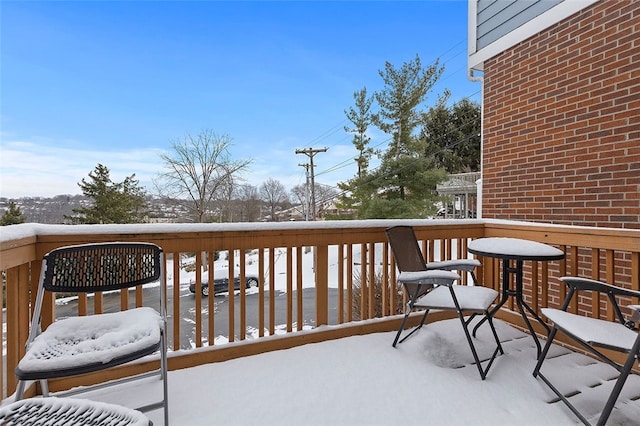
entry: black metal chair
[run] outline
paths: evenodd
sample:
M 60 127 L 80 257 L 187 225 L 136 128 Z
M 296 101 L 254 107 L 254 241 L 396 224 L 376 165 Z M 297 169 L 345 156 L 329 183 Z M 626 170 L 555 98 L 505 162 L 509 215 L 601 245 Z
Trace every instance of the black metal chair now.
M 555 337 L 559 331 L 604 362 L 615 368 L 620 373 L 598 420 L 596 425 L 605 425 L 610 415 L 635 362 L 640 358 L 640 334 L 636 328 L 640 322 L 640 305 L 628 305 L 633 313 L 630 319 L 626 320 L 622 313 L 616 297 L 640 298 L 640 291 L 634 291 L 590 279 L 575 277 L 562 277 L 569 290 L 561 309 L 543 308 L 542 313 L 554 324 L 549 337 L 533 372 L 534 377 L 540 377 L 543 381 L 569 408 L 585 425 L 591 424 L 568 399 L 541 371 L 542 366 Z M 582 291 L 606 294 L 616 316 L 616 321 L 608 321 L 566 312 L 573 297 L 578 297 Z M 627 354 L 623 364 L 619 364 L 603 353 L 602 349 Z
M 387 229 L 386 233 L 399 273 L 397 281 L 402 284 L 409 299 L 403 320 L 393 342 L 394 347 L 405 340 L 423 326 L 431 309 L 442 310 L 452 310 L 456 312 L 460 320 L 475 362 L 481 377 L 484 380 L 498 353 L 504 353 L 488 309 L 498 296 L 498 292 L 492 289 L 480 286 L 454 285 L 460 278 L 453 270 L 471 272 L 475 284 L 478 284 L 472 270 L 480 263 L 473 259 L 465 259 L 426 263 L 412 227 L 408 226 L 396 226 Z M 469 324 L 478 315 L 486 316 L 496 343 L 496 347 L 485 368 L 483 368 L 468 328 Z M 420 324 L 400 339 L 410 314 L 416 309 L 425 309 Z
M 164 421 L 168 424 L 166 317 L 166 305 L 163 290 L 159 291 L 159 312 L 151 307 L 142 307 L 110 313 L 71 317 L 55 321 L 41 332 L 41 311 L 45 292 L 89 293 L 125 289 L 158 281 L 164 282 L 164 256 L 161 248 L 154 244 L 142 243 L 104 243 L 62 247 L 54 250 L 45 255 L 24 357 L 20 361 L 15 371 L 18 381 L 16 400 L 20 400 L 24 394 L 26 381 L 40 381 L 44 397 L 49 395 L 47 379 L 79 375 L 100 371 L 160 352 L 160 369 L 136 376 L 61 393 L 65 396 L 127 381 L 156 376 L 162 378 L 163 396 L 162 401 L 136 408 L 143 412 L 164 408 Z

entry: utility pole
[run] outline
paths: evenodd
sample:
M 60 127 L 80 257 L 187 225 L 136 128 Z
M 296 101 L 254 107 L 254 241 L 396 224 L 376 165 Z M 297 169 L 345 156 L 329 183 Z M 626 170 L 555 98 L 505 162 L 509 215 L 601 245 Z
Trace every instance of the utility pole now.
M 310 200 L 310 174 L 309 172 L 310 168 L 310 164 L 300 164 L 298 165 L 305 168 L 306 175 L 305 192 L 305 207 L 304 211 L 305 215 L 305 220 L 309 222 Z
M 296 149 L 295 154 L 304 154 L 308 156 L 310 160 L 310 170 L 311 192 L 311 200 L 312 216 L 312 220 L 315 221 L 316 219 L 316 207 L 315 192 L 314 171 L 314 167 L 313 158 L 316 153 L 325 152 L 329 149 L 326 146 L 325 148 L 319 149 L 307 148 L 309 149 Z

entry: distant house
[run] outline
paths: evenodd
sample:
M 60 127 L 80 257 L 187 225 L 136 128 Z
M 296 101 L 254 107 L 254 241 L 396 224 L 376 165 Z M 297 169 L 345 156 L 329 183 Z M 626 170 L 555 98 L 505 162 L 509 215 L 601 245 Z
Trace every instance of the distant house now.
M 436 190 L 438 194 L 446 197 L 447 201 L 439 211 L 437 216 L 443 218 L 473 218 L 477 217 L 476 209 L 478 204 L 477 199 L 477 193 L 478 191 L 476 182 L 480 177 L 480 173 L 476 172 L 451 174 L 447 180 L 436 186 Z
M 565 224 L 640 229 L 640 2 L 632 0 L 567 0 L 503 1 L 469 0 L 469 41 L 468 62 L 470 79 L 481 81 L 483 109 L 481 203 L 481 217 Z

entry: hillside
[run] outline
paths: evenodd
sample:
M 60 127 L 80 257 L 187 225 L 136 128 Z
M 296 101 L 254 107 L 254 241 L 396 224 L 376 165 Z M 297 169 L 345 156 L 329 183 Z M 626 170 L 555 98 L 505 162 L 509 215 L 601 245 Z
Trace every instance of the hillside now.
M 8 207 L 10 202 L 14 202 L 21 210 L 26 217 L 28 222 L 51 224 L 61 224 L 65 223 L 64 215 L 69 216 L 73 214 L 73 209 L 85 207 L 90 203 L 89 199 L 81 195 L 59 195 L 51 198 L 39 197 L 26 197 L 13 199 L 0 197 L 0 216 Z M 149 198 L 149 222 L 184 222 L 188 216 L 186 210 L 177 204 L 175 200 L 153 198 Z

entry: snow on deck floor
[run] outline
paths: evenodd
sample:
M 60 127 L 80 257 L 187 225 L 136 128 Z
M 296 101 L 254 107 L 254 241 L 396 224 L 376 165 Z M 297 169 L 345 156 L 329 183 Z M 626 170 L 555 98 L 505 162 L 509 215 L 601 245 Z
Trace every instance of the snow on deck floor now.
M 524 425 L 578 425 L 578 419 L 560 402 L 554 402 L 555 396 L 542 382 L 531 375 L 536 362 L 536 349 L 531 337 L 497 320 L 496 325 L 506 353 L 497 358 L 485 381 L 481 381 L 458 321 L 454 319 L 427 325 L 396 348 L 392 348 L 393 332 L 357 336 L 169 372 L 170 415 L 171 425 L 390 425 L 394 424 L 475 425 L 515 424 Z M 546 375 L 571 393 L 579 392 L 571 398 L 593 421 L 601 409 L 615 377 L 615 369 L 587 357 L 556 346 L 542 368 Z M 634 374 L 629 378 L 608 425 L 640 425 L 640 377 Z M 91 395 L 92 399 L 132 406 L 149 396 L 160 396 L 160 381 L 122 385 L 117 389 L 96 391 Z M 487 325 L 479 330 L 477 346 L 481 357 L 491 354 L 492 339 Z M 162 425 L 162 411 L 147 413 L 156 425 Z

